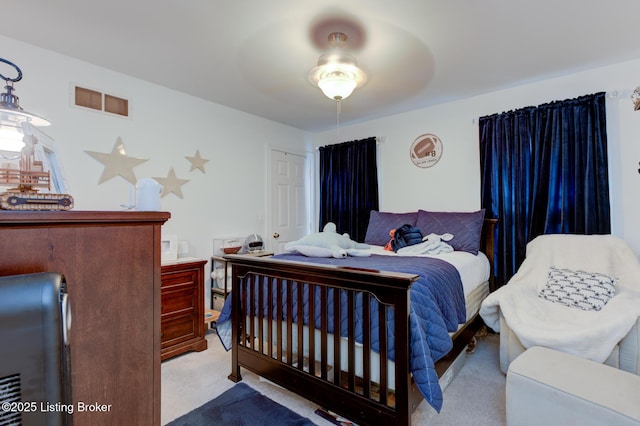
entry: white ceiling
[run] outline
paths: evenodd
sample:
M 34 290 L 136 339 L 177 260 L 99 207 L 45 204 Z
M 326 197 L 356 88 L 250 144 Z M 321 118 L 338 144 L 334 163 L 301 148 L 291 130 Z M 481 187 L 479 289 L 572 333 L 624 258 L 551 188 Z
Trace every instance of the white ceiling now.
M 307 72 L 315 66 L 329 32 L 338 29 L 348 33 L 360 66 L 368 73 L 368 82 L 342 103 L 341 124 L 376 118 L 607 64 L 640 58 L 640 0 L 342 0 L 261 0 L 3 0 L 0 34 L 227 106 L 305 130 L 320 131 L 336 127 L 336 105 L 307 81 Z

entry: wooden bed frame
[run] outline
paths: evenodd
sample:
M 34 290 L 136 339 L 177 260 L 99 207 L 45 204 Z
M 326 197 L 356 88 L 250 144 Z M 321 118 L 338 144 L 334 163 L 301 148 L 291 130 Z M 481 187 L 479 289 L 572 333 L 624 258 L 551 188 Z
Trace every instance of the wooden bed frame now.
M 410 425 L 412 413 L 423 398 L 410 373 L 409 342 L 409 289 L 418 276 L 406 274 L 294 262 L 286 262 L 273 259 L 236 255 L 226 256 L 232 266 L 232 369 L 229 379 L 235 382 L 241 381 L 241 366 L 360 425 L 375 424 Z M 362 356 L 363 375 L 359 378 L 355 373 L 356 353 L 354 308 L 348 310 L 347 358 L 340 360 L 340 345 L 346 339 L 338 333 L 329 334 L 326 308 L 329 288 L 339 288 L 342 292 L 334 291 L 334 306 L 338 306 L 339 293 L 346 294 L 348 306 L 354 307 L 356 295 L 363 295 L 363 319 L 365 324 L 370 322 L 368 297 L 376 297 L 381 304 L 393 307 L 395 350 L 395 391 L 389 392 L 386 332 L 380 332 L 379 370 L 379 384 L 371 381 L 371 331 L 365 326 L 363 331 Z M 297 291 L 297 309 L 289 303 L 283 308 L 281 290 L 284 281 L 290 284 L 286 286 L 287 301 L 292 301 L 292 287 L 308 286 L 308 294 L 320 293 L 320 307 L 309 306 L 309 317 L 313 318 L 316 309 L 321 319 L 320 339 L 295 339 L 304 334 L 302 321 L 294 322 L 290 319 L 296 314 L 302 317 L 303 291 Z M 482 322 L 477 316 L 454 335 L 454 345 L 450 353 L 436 363 L 436 370 L 440 377 L 472 339 Z M 485 219 L 481 247 L 493 268 L 495 219 Z M 246 309 L 247 300 L 254 300 L 261 306 L 271 306 L 270 296 L 277 293 L 276 313 L 271 307 L 267 313 Z M 387 309 L 379 309 L 378 318 L 379 324 L 387 324 Z M 266 318 L 275 318 L 271 327 L 261 325 Z M 243 286 L 243 280 L 250 280 L 255 285 Z M 493 290 L 493 270 L 490 279 L 490 289 Z M 333 329 L 340 328 L 338 319 Z M 331 373 L 346 370 L 340 374 Z

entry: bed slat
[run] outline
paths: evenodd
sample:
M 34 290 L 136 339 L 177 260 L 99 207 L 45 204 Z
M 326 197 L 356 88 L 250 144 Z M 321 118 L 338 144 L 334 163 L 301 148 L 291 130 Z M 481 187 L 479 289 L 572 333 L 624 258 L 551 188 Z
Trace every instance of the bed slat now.
M 286 304 L 287 308 L 286 327 L 286 361 L 288 365 L 292 365 L 292 361 L 293 347 L 292 343 L 293 339 L 293 324 L 292 320 L 293 316 L 292 291 L 292 287 L 288 281 L 286 284 L 286 298 L 287 302 Z
M 370 293 L 361 293 L 362 299 L 363 314 L 362 318 L 363 328 L 363 380 L 362 386 L 363 388 L 363 395 L 366 399 L 371 397 L 371 363 L 370 359 L 371 343 L 371 336 L 370 327 L 371 323 L 370 314 Z
M 379 383 L 380 404 L 384 405 L 388 404 L 387 396 L 388 386 L 388 375 L 387 360 L 388 346 L 386 329 L 381 327 L 379 329 L 380 368 L 380 385 Z M 379 316 L 378 324 L 387 324 L 387 313 L 386 309 L 378 309 Z
M 309 369 L 309 375 L 316 375 L 315 343 L 315 337 L 310 332 L 309 337 L 308 345 Z M 313 321 L 316 317 L 315 308 L 315 303 L 309 303 L 309 321 Z M 316 288 L 313 284 L 308 284 L 308 296 L 311 300 L 315 300 Z
M 263 310 L 259 307 L 265 306 L 264 296 L 265 297 L 264 291 L 262 291 L 262 282 L 258 289 L 258 323 L 257 321 L 258 327 L 257 331 L 258 333 L 257 337 L 258 343 L 258 350 L 262 355 L 264 352 L 264 327 L 263 327 L 265 316 Z
M 267 287 L 268 319 L 274 318 L 273 290 L 274 280 L 268 280 Z M 267 327 L 267 342 L 273 342 L 273 326 L 270 321 Z M 271 359 L 274 356 L 273 351 L 273 344 L 267 344 L 267 354 Z
M 333 291 L 334 327 L 333 340 L 334 354 L 333 358 L 334 380 L 334 384 L 340 388 L 342 384 L 341 375 L 341 369 L 340 342 L 340 336 L 341 324 L 340 320 L 341 316 L 341 305 L 340 301 L 341 293 L 340 289 L 334 289 Z
M 355 344 L 356 340 L 355 333 L 355 311 L 356 309 L 353 291 L 347 291 L 348 323 L 348 364 L 347 368 L 348 374 L 348 388 L 351 392 L 355 392 Z
M 277 356 L 276 360 L 281 361 L 283 358 L 283 333 L 282 322 L 283 314 L 284 306 L 283 308 L 282 286 L 283 286 L 282 279 L 276 279 L 277 297 L 277 302 L 276 306 L 277 312 L 276 323 L 277 327 L 276 331 L 277 335 L 277 348 L 276 352 Z
M 328 331 L 328 318 L 327 287 L 323 286 L 320 289 L 321 324 L 321 331 L 320 336 L 321 340 L 320 345 L 321 361 L 321 380 L 328 380 L 328 343 L 327 339 Z
M 297 292 L 297 332 L 298 340 L 297 349 L 297 361 L 298 369 L 304 370 L 304 339 L 302 338 L 304 331 L 304 324 L 303 320 L 304 314 L 304 301 L 303 286 L 301 282 L 297 282 L 293 284 Z

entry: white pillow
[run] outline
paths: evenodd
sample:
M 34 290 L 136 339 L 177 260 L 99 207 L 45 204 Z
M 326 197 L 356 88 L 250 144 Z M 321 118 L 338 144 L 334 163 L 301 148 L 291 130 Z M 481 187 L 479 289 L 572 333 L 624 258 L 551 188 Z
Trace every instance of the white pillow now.
M 549 271 L 547 283 L 545 287 L 537 294 L 547 300 L 572 307 L 576 307 L 585 310 L 592 310 L 599 311 L 615 294 L 615 286 L 617 279 L 604 274 L 551 267 Z

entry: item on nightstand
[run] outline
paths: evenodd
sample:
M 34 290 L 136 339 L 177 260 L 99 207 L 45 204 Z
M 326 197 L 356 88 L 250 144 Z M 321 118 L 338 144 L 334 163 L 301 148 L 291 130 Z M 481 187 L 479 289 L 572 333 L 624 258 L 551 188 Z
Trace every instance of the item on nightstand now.
M 222 243 L 222 250 L 224 254 L 235 254 L 239 252 L 242 247 L 243 243 L 244 242 L 240 239 L 225 239 Z
M 242 253 L 245 242 L 245 238 L 231 235 L 226 237 L 216 238 L 213 239 L 213 255 L 218 256 L 222 256 L 228 254 L 233 254 Z
M 225 289 L 225 270 L 224 266 L 220 266 L 215 268 L 211 276 L 215 281 L 216 287 L 221 289 Z M 231 273 L 231 268 L 229 265 L 227 268 L 226 277 L 227 287 L 227 291 L 231 290 L 232 286 Z
M 246 244 L 247 250 L 249 253 L 253 253 L 260 252 L 264 250 L 264 244 L 262 239 L 259 235 L 254 233 L 254 234 L 249 235 L 246 240 Z

